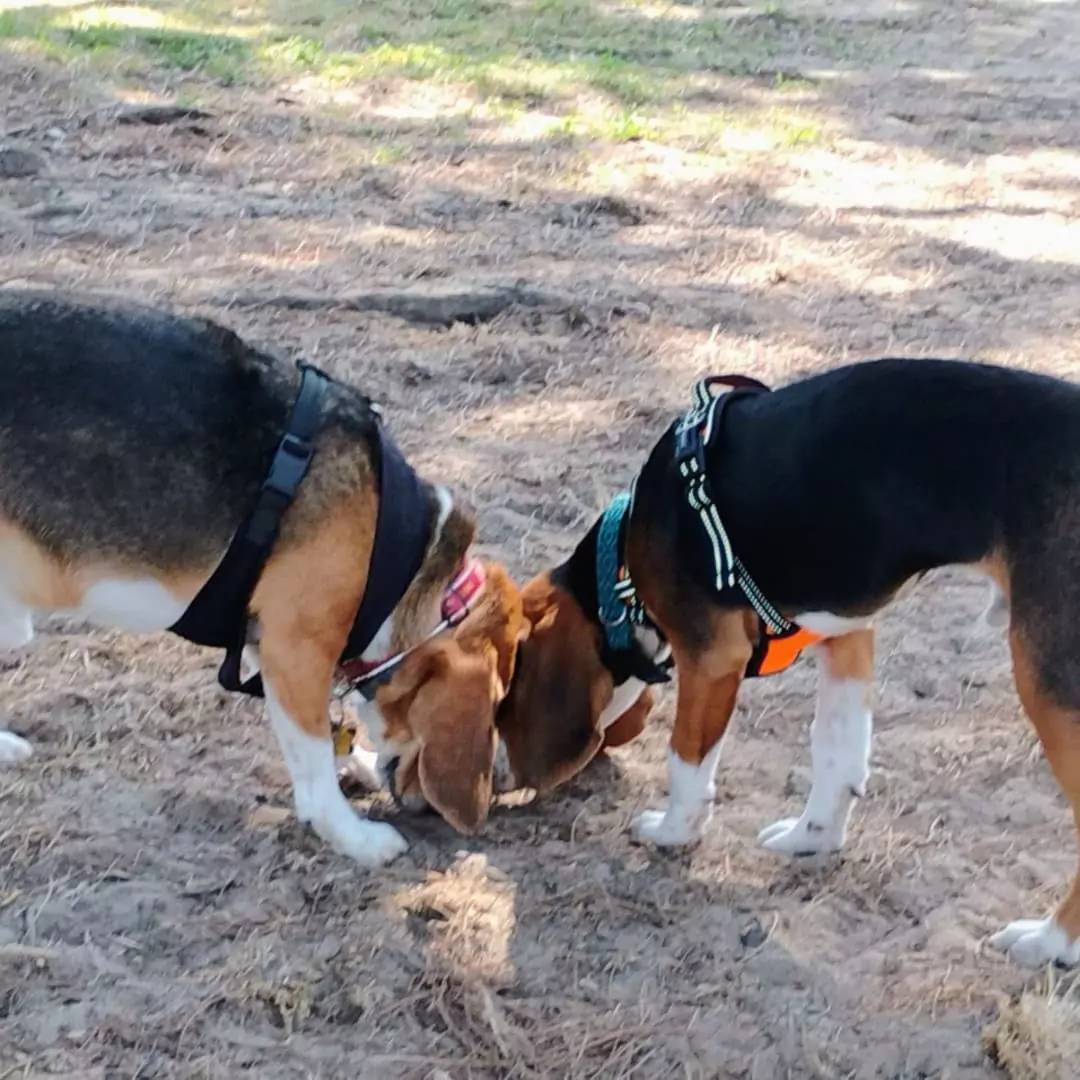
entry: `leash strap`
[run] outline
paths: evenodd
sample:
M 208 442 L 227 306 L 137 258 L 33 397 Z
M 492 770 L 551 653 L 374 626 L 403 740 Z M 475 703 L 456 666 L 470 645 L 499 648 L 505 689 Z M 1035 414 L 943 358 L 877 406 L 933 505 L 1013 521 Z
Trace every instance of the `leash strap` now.
M 263 682 L 259 673 L 245 681 L 240 677 L 242 651 L 245 645 L 249 602 L 279 532 L 281 521 L 307 471 L 314 454 L 313 438 L 317 432 L 329 376 L 313 366 L 300 364 L 301 383 L 282 436 L 252 511 L 235 535 L 221 562 L 170 631 L 201 645 L 228 649 L 217 678 L 224 689 L 262 698 Z

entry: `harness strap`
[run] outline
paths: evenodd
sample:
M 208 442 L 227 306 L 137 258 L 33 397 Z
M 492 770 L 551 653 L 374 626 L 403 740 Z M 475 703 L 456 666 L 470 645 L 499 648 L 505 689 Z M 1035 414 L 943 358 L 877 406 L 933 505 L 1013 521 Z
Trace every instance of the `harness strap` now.
M 217 678 L 224 689 L 262 698 L 262 679 L 258 673 L 244 682 L 240 676 L 242 651 L 246 643 L 248 604 L 279 531 L 281 520 L 307 471 L 314 453 L 313 439 L 317 431 L 329 376 L 309 365 L 302 363 L 300 388 L 254 507 L 234 537 L 222 560 L 170 631 L 198 644 L 228 649 Z M 222 618 L 222 611 L 242 613 L 240 619 Z
M 676 424 L 674 432 L 676 464 L 685 484 L 687 502 L 699 519 L 710 545 L 716 591 L 739 587 L 764 625 L 768 635 L 776 637 L 790 633 L 796 627 L 769 602 L 734 551 L 713 499 L 706 468 L 706 449 L 719 427 L 723 410 L 735 395 L 731 391 L 768 391 L 767 386 L 747 376 L 714 376 L 699 381 L 692 389 L 693 406 Z M 725 386 L 729 391 L 719 394 L 712 393 L 715 386 Z

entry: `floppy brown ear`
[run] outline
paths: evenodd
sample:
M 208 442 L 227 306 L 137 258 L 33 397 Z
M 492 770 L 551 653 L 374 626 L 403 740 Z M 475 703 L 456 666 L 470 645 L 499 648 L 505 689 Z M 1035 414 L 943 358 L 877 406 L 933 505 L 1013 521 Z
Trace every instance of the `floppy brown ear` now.
M 598 635 L 571 594 L 551 585 L 544 576 L 529 583 L 525 591 L 525 613 L 532 626 L 527 638 L 520 643 L 513 680 L 496 716 L 499 733 L 506 745 L 510 766 L 519 785 L 540 791 L 550 790 L 579 772 L 598 751 L 604 741 L 597 722 L 612 693 L 612 679 L 600 660 Z
M 490 560 L 484 560 L 486 579 L 483 595 L 479 603 L 454 633 L 455 639 L 468 652 L 492 647 L 495 651 L 497 676 L 499 680 L 498 699 L 502 698 L 510 687 L 514 672 L 519 644 L 529 635 L 530 625 L 524 614 L 521 592 L 502 565 Z
M 421 744 L 417 762 L 417 778 L 425 799 L 454 828 L 465 835 L 474 832 L 486 819 L 492 796 L 492 779 L 496 742 L 494 711 L 501 692 L 493 647 L 468 652 L 450 638 L 430 657 L 428 670 L 409 707 L 410 727 Z

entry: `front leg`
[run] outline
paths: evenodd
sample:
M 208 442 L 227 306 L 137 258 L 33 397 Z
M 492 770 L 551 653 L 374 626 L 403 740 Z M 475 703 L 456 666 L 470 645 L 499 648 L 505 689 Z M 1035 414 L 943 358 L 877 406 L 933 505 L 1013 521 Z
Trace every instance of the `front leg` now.
M 700 838 L 711 817 L 715 790 L 715 774 L 725 733 L 732 714 L 750 650 L 741 617 L 719 616 L 714 622 L 713 639 L 703 651 L 680 648 L 672 641 L 678 676 L 676 716 L 668 753 L 669 771 L 669 801 L 666 810 L 647 810 L 636 817 L 632 826 L 635 837 L 664 847 L 691 844 Z
M 849 817 L 856 799 L 864 795 L 868 778 L 872 728 L 873 631 L 864 629 L 826 640 L 819 648 L 818 688 L 815 715 L 811 728 L 812 787 L 801 817 L 780 820 L 760 832 L 757 842 L 766 849 L 793 856 L 809 856 L 838 852 L 844 844 Z

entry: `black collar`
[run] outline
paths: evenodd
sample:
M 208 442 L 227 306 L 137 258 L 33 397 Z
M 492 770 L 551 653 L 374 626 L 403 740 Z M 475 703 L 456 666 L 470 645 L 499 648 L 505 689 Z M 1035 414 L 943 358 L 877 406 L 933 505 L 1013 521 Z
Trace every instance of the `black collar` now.
M 361 657 L 402 598 L 421 567 L 432 532 L 434 507 L 430 491 L 407 462 L 393 440 L 379 423 L 373 450 L 378 460 L 379 498 L 375 536 L 363 597 L 341 658 L 344 662 Z

